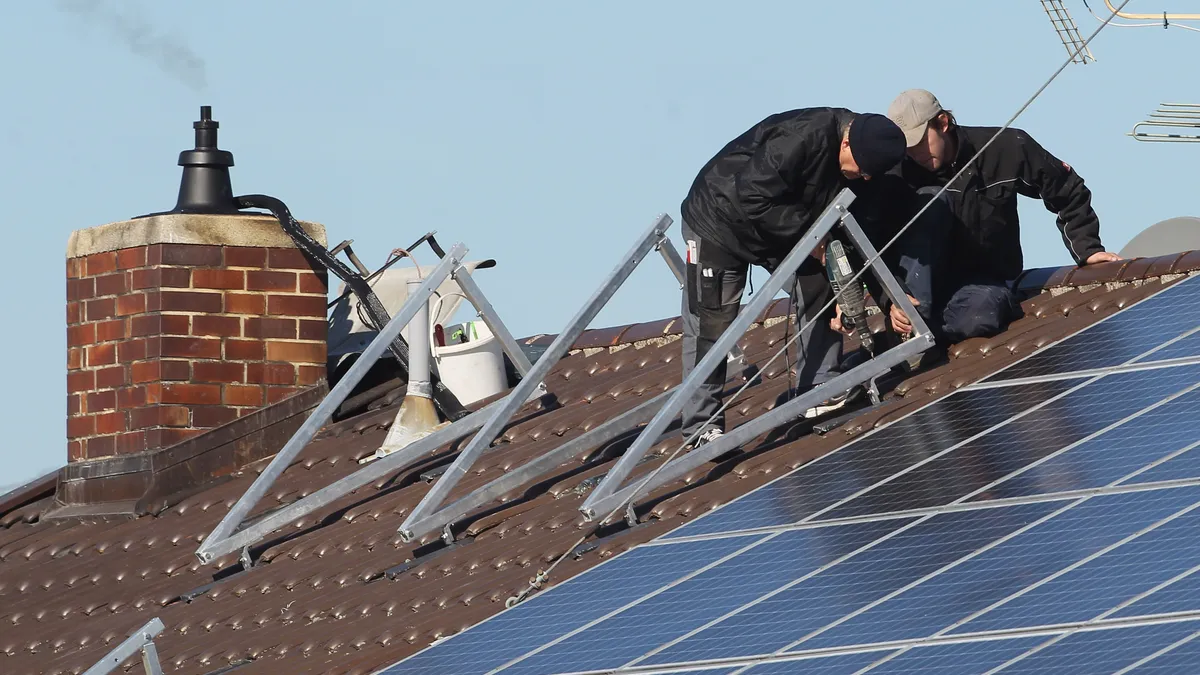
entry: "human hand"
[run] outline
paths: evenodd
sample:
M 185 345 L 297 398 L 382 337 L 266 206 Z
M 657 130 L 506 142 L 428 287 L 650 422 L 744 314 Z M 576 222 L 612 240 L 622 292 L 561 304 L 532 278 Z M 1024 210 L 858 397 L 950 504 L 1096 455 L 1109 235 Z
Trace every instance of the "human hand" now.
M 1093 254 L 1086 259 L 1085 265 L 1089 265 L 1105 262 L 1119 261 L 1123 259 L 1119 255 L 1105 251 L 1100 251 Z
M 850 329 L 844 326 L 841 321 L 842 313 L 842 309 L 840 305 L 835 305 L 836 311 L 835 317 L 830 320 L 830 326 L 834 331 L 848 335 L 852 333 Z
M 902 335 L 907 335 L 911 333 L 913 328 L 910 320 L 897 304 L 893 304 L 889 313 L 893 330 Z M 907 297 L 914 306 L 919 306 L 920 302 L 912 296 Z

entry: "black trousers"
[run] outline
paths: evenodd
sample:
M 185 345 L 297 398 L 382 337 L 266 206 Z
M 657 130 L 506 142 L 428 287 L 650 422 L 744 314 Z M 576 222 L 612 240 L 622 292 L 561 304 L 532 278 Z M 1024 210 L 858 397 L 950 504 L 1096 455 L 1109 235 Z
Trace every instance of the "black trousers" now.
M 737 259 L 718 245 L 700 238 L 683 222 L 681 228 L 687 249 L 687 272 L 682 302 L 683 378 L 687 376 L 738 316 L 750 266 Z M 833 293 L 821 264 L 810 257 L 801 266 L 795 278 L 795 293 L 798 315 L 803 316 L 801 323 L 812 322 L 797 340 L 797 393 L 801 393 L 836 376 L 836 368 L 842 357 L 842 336 L 828 326 L 835 312 L 832 306 L 818 316 L 817 312 L 832 299 Z M 722 359 L 684 407 L 682 431 L 685 439 L 714 427 L 725 430 L 725 416 L 720 410 L 728 374 L 726 360 Z

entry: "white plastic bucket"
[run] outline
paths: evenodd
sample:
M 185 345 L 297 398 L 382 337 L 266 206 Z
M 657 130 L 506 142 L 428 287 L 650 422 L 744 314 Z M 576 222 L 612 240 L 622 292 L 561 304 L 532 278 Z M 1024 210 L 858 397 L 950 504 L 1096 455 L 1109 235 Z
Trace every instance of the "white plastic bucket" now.
M 508 388 L 502 347 L 483 321 L 472 321 L 462 326 L 470 332 L 470 339 L 466 343 L 437 346 L 436 342 L 431 341 L 433 355 L 436 361 L 440 379 L 456 396 L 462 404 L 467 405 L 501 392 Z M 447 337 L 450 332 L 449 325 L 446 329 Z

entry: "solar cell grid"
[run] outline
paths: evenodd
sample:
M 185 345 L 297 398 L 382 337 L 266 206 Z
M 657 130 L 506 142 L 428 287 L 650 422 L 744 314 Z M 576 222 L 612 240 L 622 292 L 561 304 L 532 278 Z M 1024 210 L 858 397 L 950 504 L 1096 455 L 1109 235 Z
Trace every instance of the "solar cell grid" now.
M 1134 602 L 1144 593 L 1171 591 L 1158 585 L 1172 582 L 1182 575 L 1190 573 L 1200 561 L 1196 554 L 1200 531 L 1200 503 L 1190 491 L 1166 490 L 1179 499 L 1180 511 L 1154 524 L 1152 529 L 1044 583 L 951 631 L 957 633 L 1012 629 L 1030 625 L 1067 623 L 1091 620 L 1126 603 Z
M 757 603 L 649 658 L 644 662 L 660 664 L 698 659 L 724 658 L 774 652 L 796 646 L 800 641 L 843 617 L 907 586 L 996 540 L 1054 511 L 1058 504 L 1038 503 L 967 513 L 953 513 L 922 519 L 883 542 L 830 568 L 823 573 Z
M 1182 459 L 1200 439 L 1200 390 L 1194 389 L 1140 412 L 1138 416 L 1028 468 L 972 497 L 968 501 L 1017 498 L 1042 494 L 1096 488 L 1111 484 L 1127 476 L 1123 483 L 1142 483 L 1175 478 L 1200 477 L 1200 453 L 1195 454 L 1195 461 L 1183 463 Z M 1177 469 L 1156 472 L 1156 463 L 1170 464 L 1177 461 L 1181 462 Z
M 1119 672 L 1114 675 L 1124 675 L 1124 672 L 1147 673 L 1158 675 L 1164 675 L 1168 673 L 1181 673 L 1194 672 L 1200 661 L 1200 629 L 1174 644 L 1159 651 L 1136 664 L 1132 671 Z
M 1185 452 L 1177 453 L 1162 463 L 1151 467 L 1137 477 L 1136 481 L 1145 483 L 1165 481 L 1191 479 L 1200 476 L 1200 448 L 1196 448 L 1193 441 Z M 1196 417 L 1179 421 L 1181 426 L 1188 426 L 1190 421 L 1192 432 L 1198 425 L 1195 421 Z
M 1027 675 L 1037 673 L 1061 673 L 1070 672 L 1093 673 L 1113 673 L 1177 642 L 1198 629 L 1198 622 L 1192 621 L 1127 627 L 1074 633 L 1044 641 L 1044 648 L 1016 657 L 1021 660 L 1012 661 L 1001 671 L 1007 675 Z
M 1200 612 L 1200 573 L 1193 573 L 1172 583 L 1169 587 L 1158 592 L 1152 593 L 1114 614 L 1115 617 L 1129 617 L 1146 615 Z
M 940 574 L 934 582 L 923 583 L 877 606 L 806 642 L 803 648 L 814 649 L 843 645 L 916 639 L 936 635 L 955 623 L 964 621 L 1028 587 L 1129 537 L 1200 498 L 1200 487 L 1101 496 L 1057 503 L 1053 514 L 1003 542 Z
M 966 441 L 1034 406 L 1069 390 L 1084 380 L 1064 380 L 987 390 L 958 392 L 849 445 L 802 467 L 794 472 L 684 526 L 665 536 L 663 540 L 752 528 L 784 525 L 808 518 L 931 456 L 938 451 Z
M 995 381 L 1113 366 L 1127 362 L 1166 342 L 1200 326 L 1200 276 L 1183 280 L 1148 298 L 1107 318 L 1068 338 L 1010 366 L 984 381 Z
M 549 593 L 539 594 L 510 610 L 503 612 L 442 644 L 437 644 L 387 669 L 387 674 L 441 672 L 467 673 L 486 672 L 551 640 L 659 589 L 758 540 L 754 537 L 736 537 L 727 539 L 684 543 L 685 548 L 646 547 L 633 550 L 585 573 Z M 598 588 L 605 590 L 602 594 L 595 593 Z
M 1077 388 L 1009 420 L 1006 424 L 958 446 L 945 449 L 841 506 L 821 515 L 822 519 L 838 519 L 925 508 L 953 503 L 994 484 L 1063 448 L 1102 430 L 1200 382 L 1200 366 L 1186 366 L 1162 370 L 1121 373 L 1078 384 Z M 989 490 L 980 497 L 994 493 Z
M 1200 357 L 1200 331 L 1195 331 L 1168 345 L 1138 360 L 1141 361 L 1161 361 L 1193 357 Z
M 610 619 L 570 637 L 507 668 L 506 673 L 537 673 L 568 669 L 579 670 L 616 668 L 711 621 L 791 582 L 815 574 L 823 568 L 870 545 L 881 537 L 905 525 L 907 521 L 889 521 L 783 533 L 744 551 L 734 558 L 712 568 Z

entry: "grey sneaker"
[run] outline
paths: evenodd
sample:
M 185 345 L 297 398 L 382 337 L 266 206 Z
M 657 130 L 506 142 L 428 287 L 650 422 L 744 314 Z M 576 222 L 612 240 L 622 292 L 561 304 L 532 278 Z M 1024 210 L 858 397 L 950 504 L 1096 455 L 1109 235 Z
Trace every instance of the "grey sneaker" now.
M 721 429 L 713 427 L 708 429 L 699 435 L 692 445 L 693 449 L 720 439 L 723 435 L 723 431 Z
M 805 418 L 811 419 L 825 415 L 843 408 L 847 403 L 857 398 L 865 393 L 865 389 L 861 385 L 857 385 L 850 390 L 835 396 L 818 405 L 807 409 L 804 414 Z

